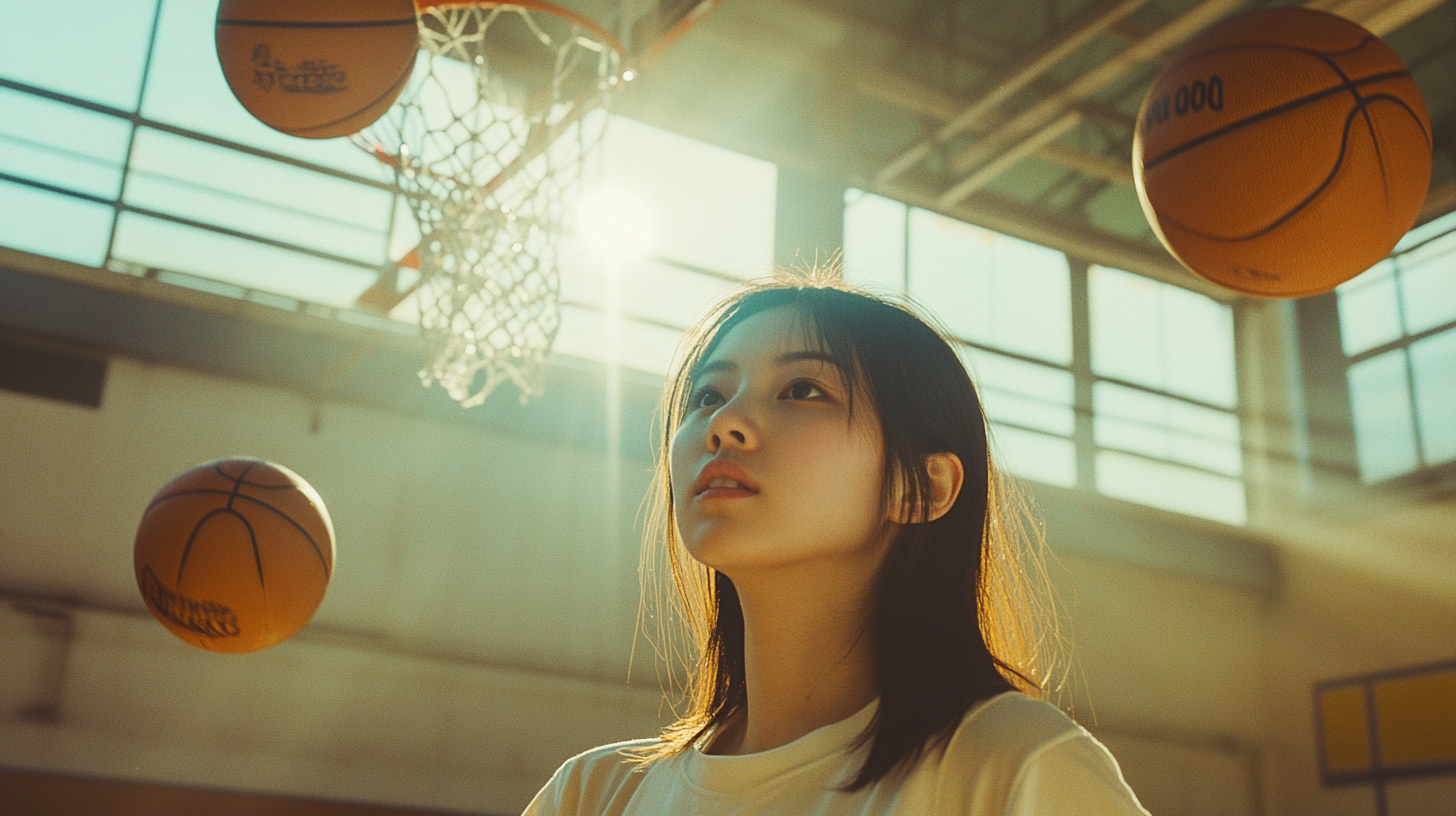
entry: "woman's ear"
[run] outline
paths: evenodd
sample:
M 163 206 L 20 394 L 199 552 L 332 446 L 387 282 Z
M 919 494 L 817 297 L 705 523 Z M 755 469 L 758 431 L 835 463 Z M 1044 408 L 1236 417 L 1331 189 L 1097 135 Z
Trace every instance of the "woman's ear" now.
M 930 455 L 927 459 L 927 469 L 931 480 L 932 496 L 928 520 L 932 521 L 941 517 L 953 506 L 962 486 L 964 478 L 964 469 L 959 457 L 949 451 Z
M 944 515 L 953 505 L 963 484 L 964 470 L 961 461 L 954 453 L 943 452 L 929 455 L 926 460 L 927 471 L 930 478 L 930 500 L 926 521 L 933 521 Z M 890 511 L 890 521 L 899 524 L 913 523 L 917 514 L 912 507 L 908 513 L 903 506 L 903 477 L 897 488 Z

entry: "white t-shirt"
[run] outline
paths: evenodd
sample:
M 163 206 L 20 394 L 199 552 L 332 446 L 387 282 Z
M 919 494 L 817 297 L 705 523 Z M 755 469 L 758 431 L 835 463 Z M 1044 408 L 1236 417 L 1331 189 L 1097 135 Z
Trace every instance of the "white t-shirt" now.
M 927 751 L 908 774 L 893 774 L 852 794 L 835 790 L 855 777 L 870 746 L 851 751 L 849 746 L 874 716 L 877 700 L 847 719 L 818 729 L 786 745 L 763 752 L 736 756 L 707 755 L 696 746 L 642 769 L 618 752 L 653 744 L 653 740 L 630 741 L 592 749 L 568 760 L 528 806 L 524 816 L 742 816 L 842 814 L 869 816 L 1146 816 L 1107 749 L 1054 705 L 1009 691 L 971 707 L 943 752 Z

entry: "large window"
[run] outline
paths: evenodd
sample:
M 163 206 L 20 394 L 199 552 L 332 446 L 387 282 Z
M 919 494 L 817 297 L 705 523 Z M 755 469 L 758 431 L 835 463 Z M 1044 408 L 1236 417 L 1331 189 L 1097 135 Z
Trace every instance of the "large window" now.
M 665 375 L 682 331 L 712 302 L 743 279 L 769 274 L 773 263 L 777 171 L 774 165 L 621 117 L 612 117 L 596 167 L 589 169 L 583 199 L 590 206 L 600 191 L 609 190 L 619 197 L 608 205 L 636 204 L 638 225 L 625 218 L 605 229 L 644 229 L 649 239 L 642 255 L 628 259 L 618 271 L 603 262 L 590 234 L 579 231 L 568 238 L 562 266 L 563 294 L 568 304 L 555 352 L 590 359 L 602 359 L 604 323 L 612 312 L 610 287 L 617 287 L 622 319 L 620 362 L 623 366 Z
M 216 0 L 82 0 L 68 10 L 66 58 L 56 58 L 51 42 L 36 34 L 33 8 L 20 2 L 0 5 L 0 238 L 0 245 L 284 308 L 338 317 L 389 331 L 410 332 L 417 306 L 405 299 L 385 319 L 359 309 L 359 298 L 419 242 L 419 233 L 384 167 L 346 139 L 306 140 L 278 133 L 257 122 L 237 103 L 222 77 L 213 45 Z M 559 353 L 603 361 L 609 311 L 618 315 L 613 355 L 621 366 L 663 374 L 681 331 L 709 301 L 737 280 L 767 273 L 772 264 L 776 178 L 773 165 L 613 116 L 602 148 L 585 181 L 589 187 L 612 188 L 637 201 L 655 239 L 644 252 L 607 276 L 588 243 L 571 235 L 564 250 L 562 327 L 554 349 Z
M 1341 342 L 1348 366 L 1346 370 L 1360 475 L 1364 482 L 1376 482 L 1456 460 L 1456 214 L 1448 215 L 1409 232 L 1397 246 L 1392 256 L 1337 289 Z
M 847 281 L 890 296 L 908 295 L 962 342 L 958 349 L 979 386 L 998 449 L 1014 472 L 1040 481 L 1070 487 L 1076 484 L 1074 381 L 1068 366 L 1072 358 L 1069 266 L 1063 254 L 855 189 L 846 193 L 844 267 Z
M 958 340 L 960 351 L 981 392 L 997 450 L 1007 468 L 1021 476 L 1053 485 L 1091 489 L 1122 499 L 1235 524 L 1246 522 L 1231 308 L 1203 296 L 1120 270 L 1080 263 L 1062 253 L 857 190 L 847 192 L 845 222 L 845 276 L 850 282 L 893 295 L 906 294 Z
M 144 274 L 171 283 L 297 308 L 309 303 L 348 309 L 389 263 L 386 250 L 396 200 L 377 162 L 345 140 L 311 141 L 282 135 L 254 120 L 235 100 L 223 80 L 212 43 L 216 3 L 205 0 L 91 0 L 76 8 L 67 32 L 72 54 L 63 59 L 39 51 L 46 39 L 35 36 L 31 10 L 21 4 L 0 6 L 0 210 L 0 242 L 12 247 L 128 274 Z
M 1120 498 L 1233 523 L 1246 521 L 1240 426 L 1237 415 L 1232 308 L 1190 291 L 1123 271 L 1093 265 L 1088 273 L 1092 410 L 1096 489 Z

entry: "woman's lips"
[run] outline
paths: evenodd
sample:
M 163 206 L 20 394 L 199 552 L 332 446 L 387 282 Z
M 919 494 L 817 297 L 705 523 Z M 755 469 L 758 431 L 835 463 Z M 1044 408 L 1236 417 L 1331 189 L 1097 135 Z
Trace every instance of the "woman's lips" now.
M 742 488 L 728 487 L 711 487 L 696 496 L 696 500 L 725 499 L 743 498 L 757 495 L 753 492 Z

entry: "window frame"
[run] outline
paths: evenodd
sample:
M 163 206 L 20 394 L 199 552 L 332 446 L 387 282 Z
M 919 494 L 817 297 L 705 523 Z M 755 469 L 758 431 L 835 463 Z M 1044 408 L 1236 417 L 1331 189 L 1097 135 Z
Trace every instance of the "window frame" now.
M 1206 522 L 1242 528 L 1251 522 L 1254 506 L 1251 494 L 1251 461 L 1244 404 L 1239 325 L 1240 317 L 1238 303 L 1222 304 L 1230 309 L 1233 326 L 1234 401 L 1232 406 L 1218 405 L 1094 371 L 1092 360 L 1090 270 L 1095 264 L 1115 268 L 1048 246 L 1064 255 L 1069 269 L 1071 337 L 1071 360 L 1063 365 L 956 336 L 951 338 L 962 347 L 1070 373 L 1073 384 L 1072 402 L 1073 428 L 1069 439 L 1074 457 L 1075 480 L 1071 487 L 1032 480 L 1056 489 L 1066 489 Z M 1231 416 L 1238 426 L 1239 474 L 1234 476 L 1176 460 L 1159 458 L 1116 448 L 1105 448 L 1096 443 L 1094 428 L 1094 387 L 1103 382 L 1203 409 L 1211 410 Z M 1105 451 L 1155 464 L 1187 469 L 1237 483 L 1242 496 L 1242 522 L 1234 522 L 1105 494 L 1097 486 L 1097 455 Z M 913 252 L 908 225 L 913 204 L 897 202 L 906 209 L 902 224 L 903 256 L 898 296 L 909 296 L 910 258 Z M 993 445 L 996 425 L 1006 425 L 1019 430 L 1056 437 L 1047 431 L 998 418 L 993 424 Z M 851 198 L 877 194 L 853 188 L 846 191 L 846 211 Z M 852 242 L 846 217 L 846 244 Z M 881 284 L 870 288 L 877 291 L 886 288 Z M 1175 285 L 1156 280 L 1160 285 Z M 1195 295 L 1208 296 L 1190 289 Z
M 1311 300 L 1326 302 L 1303 309 L 1300 314 L 1301 337 L 1307 332 L 1330 337 L 1322 343 L 1302 343 L 1304 352 L 1319 363 L 1305 384 L 1306 388 L 1334 397 L 1336 383 L 1343 397 L 1337 404 L 1340 431 L 1345 438 L 1337 460 L 1337 473 L 1363 486 L 1397 490 L 1406 490 L 1456 484 L 1456 459 L 1429 463 L 1419 410 L 1416 406 L 1416 375 L 1411 358 L 1411 347 L 1425 340 L 1456 331 L 1456 315 L 1446 322 L 1409 333 L 1402 282 L 1404 271 L 1399 260 L 1404 256 L 1418 251 L 1434 241 L 1456 235 L 1456 219 L 1449 227 L 1406 246 L 1399 246 L 1385 259 L 1392 263 L 1391 273 L 1395 292 L 1395 306 L 1400 324 L 1400 336 L 1350 354 L 1345 352 L 1338 290 Z M 1393 352 L 1400 352 L 1410 407 L 1408 411 L 1417 463 L 1415 468 L 1381 478 L 1367 479 L 1359 463 L 1359 428 L 1355 420 L 1354 401 L 1351 391 L 1351 370 L 1358 365 Z M 1453 216 L 1454 210 L 1422 219 L 1411 231 Z M 1331 383 L 1333 370 L 1338 370 L 1337 380 Z M 1456 250 L 1452 251 L 1452 264 L 1456 266 Z

